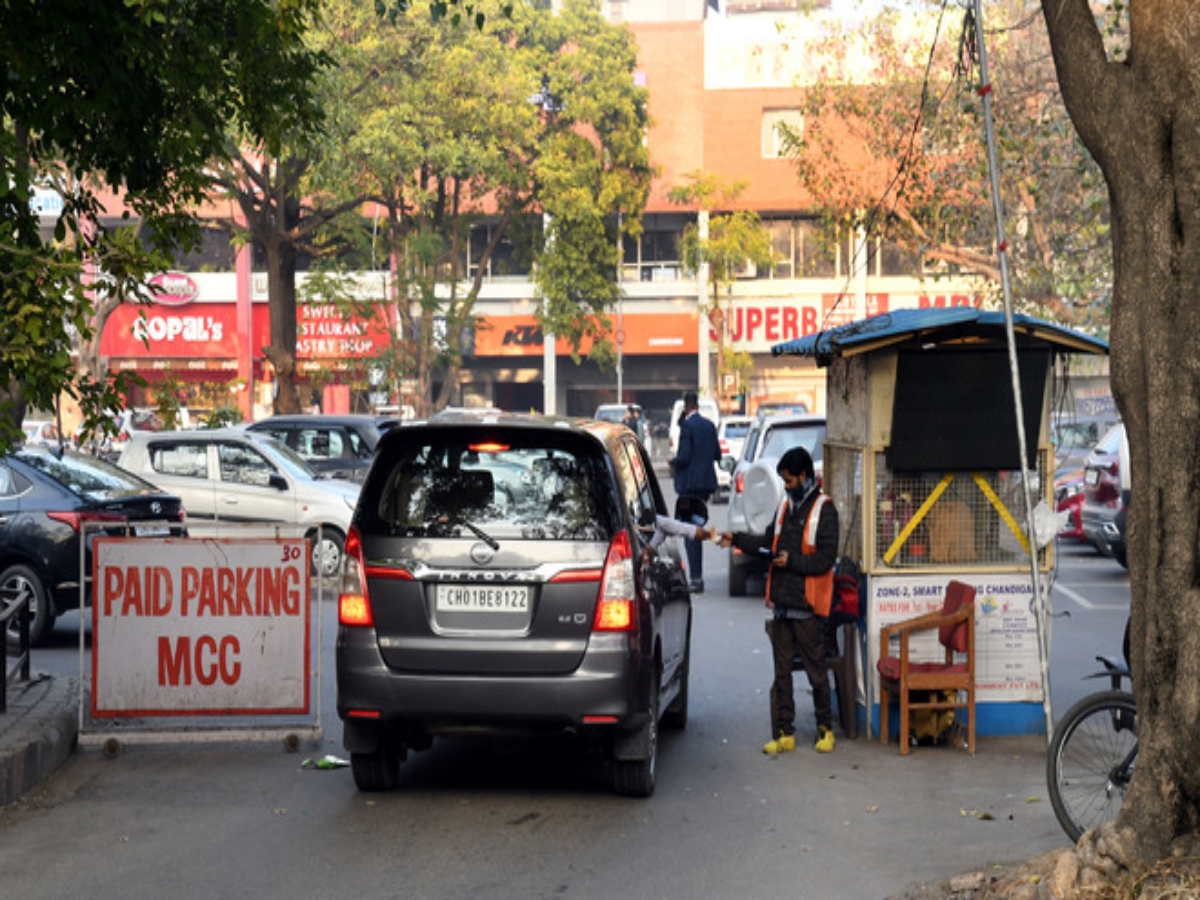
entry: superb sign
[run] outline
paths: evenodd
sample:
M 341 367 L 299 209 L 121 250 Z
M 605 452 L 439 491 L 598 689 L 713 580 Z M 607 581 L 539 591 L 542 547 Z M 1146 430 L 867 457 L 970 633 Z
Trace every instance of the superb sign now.
M 94 550 L 92 657 L 92 716 L 283 714 L 307 713 L 309 709 L 310 618 L 308 546 L 305 540 L 125 539 L 97 537 Z

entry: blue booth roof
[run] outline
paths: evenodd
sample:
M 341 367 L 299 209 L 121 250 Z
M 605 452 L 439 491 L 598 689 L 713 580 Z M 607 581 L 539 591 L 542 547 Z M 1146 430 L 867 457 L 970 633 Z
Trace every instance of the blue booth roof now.
M 822 367 L 838 356 L 851 356 L 915 340 L 932 343 L 962 341 L 986 344 L 1003 343 L 1005 339 L 1005 315 L 999 311 L 983 311 L 970 307 L 902 309 L 856 321 L 773 346 L 772 356 L 797 355 L 815 358 Z M 1015 336 L 1027 347 L 1030 342 L 1047 344 L 1062 352 L 1097 354 L 1109 353 L 1107 341 L 1061 326 L 1021 314 L 1015 314 L 1013 318 Z

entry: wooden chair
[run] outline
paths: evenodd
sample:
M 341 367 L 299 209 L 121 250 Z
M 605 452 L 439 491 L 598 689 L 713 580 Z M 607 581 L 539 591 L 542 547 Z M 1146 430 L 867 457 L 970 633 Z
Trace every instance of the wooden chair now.
M 961 582 L 949 581 L 941 610 L 883 627 L 880 638 L 880 657 L 877 662 L 881 691 L 880 713 L 881 741 L 887 743 L 889 736 L 889 706 L 893 697 L 898 698 L 901 754 L 909 754 L 910 712 L 915 709 L 943 710 L 952 709 L 965 711 L 968 735 L 968 751 L 974 755 L 976 727 L 975 702 L 975 588 Z M 912 661 L 910 654 L 910 639 L 914 634 L 935 630 L 944 651 L 939 661 Z M 891 656 L 891 642 L 894 637 L 899 641 L 899 656 Z M 917 700 L 910 698 L 914 691 L 921 691 L 927 697 Z M 961 727 L 962 717 L 958 716 L 955 725 Z

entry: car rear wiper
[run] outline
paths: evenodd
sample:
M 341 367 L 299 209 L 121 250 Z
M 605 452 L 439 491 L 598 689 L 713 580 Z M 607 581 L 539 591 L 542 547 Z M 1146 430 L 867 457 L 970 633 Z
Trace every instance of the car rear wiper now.
M 471 530 L 478 538 L 486 543 L 492 550 L 496 551 L 500 549 L 500 545 L 498 541 L 492 537 L 472 522 L 465 520 L 461 523 Z
M 494 550 L 499 550 L 500 546 L 499 542 L 479 527 L 470 521 L 466 520 L 456 521 L 452 520 L 450 516 L 440 515 L 436 520 L 439 525 L 459 524 L 464 526 L 471 530 L 476 536 Z

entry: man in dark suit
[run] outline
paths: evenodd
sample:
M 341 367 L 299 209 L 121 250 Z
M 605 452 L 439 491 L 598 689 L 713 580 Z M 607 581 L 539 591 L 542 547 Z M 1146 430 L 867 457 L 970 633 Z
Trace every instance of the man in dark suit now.
M 675 518 L 697 526 L 705 525 L 708 519 L 707 502 L 718 486 L 714 463 L 720 462 L 721 454 L 715 425 L 699 412 L 698 394 L 694 391 L 687 391 L 684 397 L 677 452 L 670 462 L 674 476 L 674 485 L 677 496 Z M 685 549 L 688 561 L 690 591 L 697 593 L 703 593 L 703 544 L 693 539 L 685 539 Z

